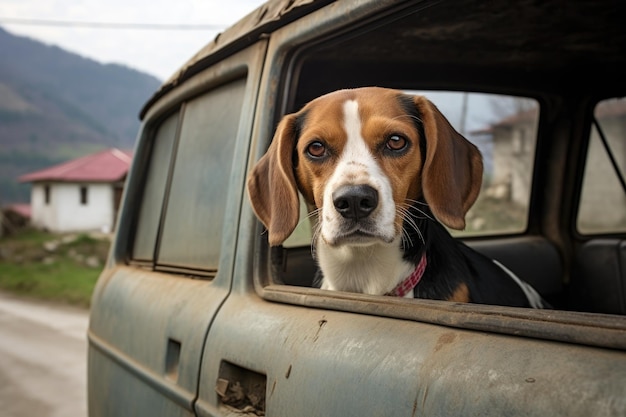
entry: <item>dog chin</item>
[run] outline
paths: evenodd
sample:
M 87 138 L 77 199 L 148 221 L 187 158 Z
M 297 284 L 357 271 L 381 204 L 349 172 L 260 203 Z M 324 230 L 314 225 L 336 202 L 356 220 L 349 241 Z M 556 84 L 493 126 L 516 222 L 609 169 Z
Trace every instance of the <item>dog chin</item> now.
M 328 237 L 323 235 L 322 236 L 325 243 L 332 247 L 346 246 L 355 247 L 364 247 L 382 243 L 391 243 L 395 238 L 379 234 L 361 230 L 355 230 L 350 232 L 336 235 Z

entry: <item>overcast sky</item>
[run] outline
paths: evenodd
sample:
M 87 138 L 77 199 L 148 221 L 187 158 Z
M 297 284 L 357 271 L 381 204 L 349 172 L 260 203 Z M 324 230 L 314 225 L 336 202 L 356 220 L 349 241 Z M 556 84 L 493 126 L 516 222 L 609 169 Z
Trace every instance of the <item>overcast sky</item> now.
M 31 0 L 0 0 L 0 25 L 13 34 L 27 36 L 101 62 L 122 64 L 155 76 L 162 81 L 167 79 L 201 48 L 212 40 L 220 32 L 260 6 L 265 0 Z M 493 119 L 485 97 L 471 97 L 466 127 L 467 131 L 481 127 Z M 445 93 L 428 94 L 455 126 L 459 129 L 462 101 L 459 95 L 449 97 Z M 112 28 L 107 25 L 179 25 L 184 26 L 205 25 L 211 28 L 200 30 L 146 29 Z M 24 24 L 16 24 L 17 19 Z
M 161 80 L 168 78 L 202 47 L 212 40 L 217 34 L 264 3 L 264 0 L 78 0 L 0 0 L 0 26 L 14 35 L 23 35 L 45 43 L 55 45 L 67 50 L 103 63 L 119 63 L 155 76 Z M 207 25 L 208 29 L 194 30 L 111 28 L 106 24 L 173 25 Z M 79 23 L 93 23 L 97 25 L 83 25 Z

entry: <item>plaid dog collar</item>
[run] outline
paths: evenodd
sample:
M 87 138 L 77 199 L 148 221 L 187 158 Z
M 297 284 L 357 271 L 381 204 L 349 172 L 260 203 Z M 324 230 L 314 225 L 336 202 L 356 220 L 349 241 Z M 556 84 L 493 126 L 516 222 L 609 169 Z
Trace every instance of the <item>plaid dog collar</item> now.
M 412 273 L 395 287 L 394 289 L 384 295 L 392 296 L 403 297 L 417 286 L 421 279 L 423 275 L 427 265 L 426 253 L 423 253 L 420 261 Z

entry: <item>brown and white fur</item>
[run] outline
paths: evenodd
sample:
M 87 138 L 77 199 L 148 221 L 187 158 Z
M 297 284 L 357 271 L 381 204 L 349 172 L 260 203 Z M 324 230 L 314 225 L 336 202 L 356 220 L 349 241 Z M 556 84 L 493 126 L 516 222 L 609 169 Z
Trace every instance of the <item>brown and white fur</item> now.
M 314 235 L 315 251 L 322 278 L 320 288 L 378 295 L 388 294 L 416 269 L 423 257 L 426 267 L 418 286 L 402 296 L 440 299 L 453 301 L 540 307 L 546 305 L 534 290 L 502 266 L 484 257 L 450 236 L 441 223 L 453 229 L 464 229 L 467 212 L 478 196 L 482 180 L 483 166 L 480 151 L 456 131 L 434 105 L 424 97 L 407 95 L 397 90 L 369 87 L 334 92 L 315 99 L 298 112 L 284 117 L 267 152 L 254 167 L 248 179 L 248 190 L 253 209 L 267 229 L 270 246 L 280 245 L 294 231 L 299 219 L 298 189 L 309 205 L 317 209 L 318 221 Z

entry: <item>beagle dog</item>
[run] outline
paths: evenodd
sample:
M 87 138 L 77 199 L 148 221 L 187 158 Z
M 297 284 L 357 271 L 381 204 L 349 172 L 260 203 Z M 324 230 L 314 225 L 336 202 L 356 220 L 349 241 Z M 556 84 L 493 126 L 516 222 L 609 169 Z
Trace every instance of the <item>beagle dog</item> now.
M 297 113 L 286 115 L 280 123 L 268 151 L 251 170 L 247 184 L 249 196 L 254 212 L 267 229 L 269 245 L 280 246 L 294 230 L 299 220 L 299 191 L 317 216 L 313 237 L 314 252 L 319 266 L 319 284 L 322 289 L 372 294 L 539 308 L 548 306 L 535 290 L 502 265 L 482 255 L 452 237 L 443 225 L 453 229 L 464 229 L 466 213 L 476 200 L 482 183 L 483 166 L 480 151 L 454 129 L 433 103 L 422 96 L 411 96 L 396 90 L 371 87 L 335 91 L 313 100 Z

